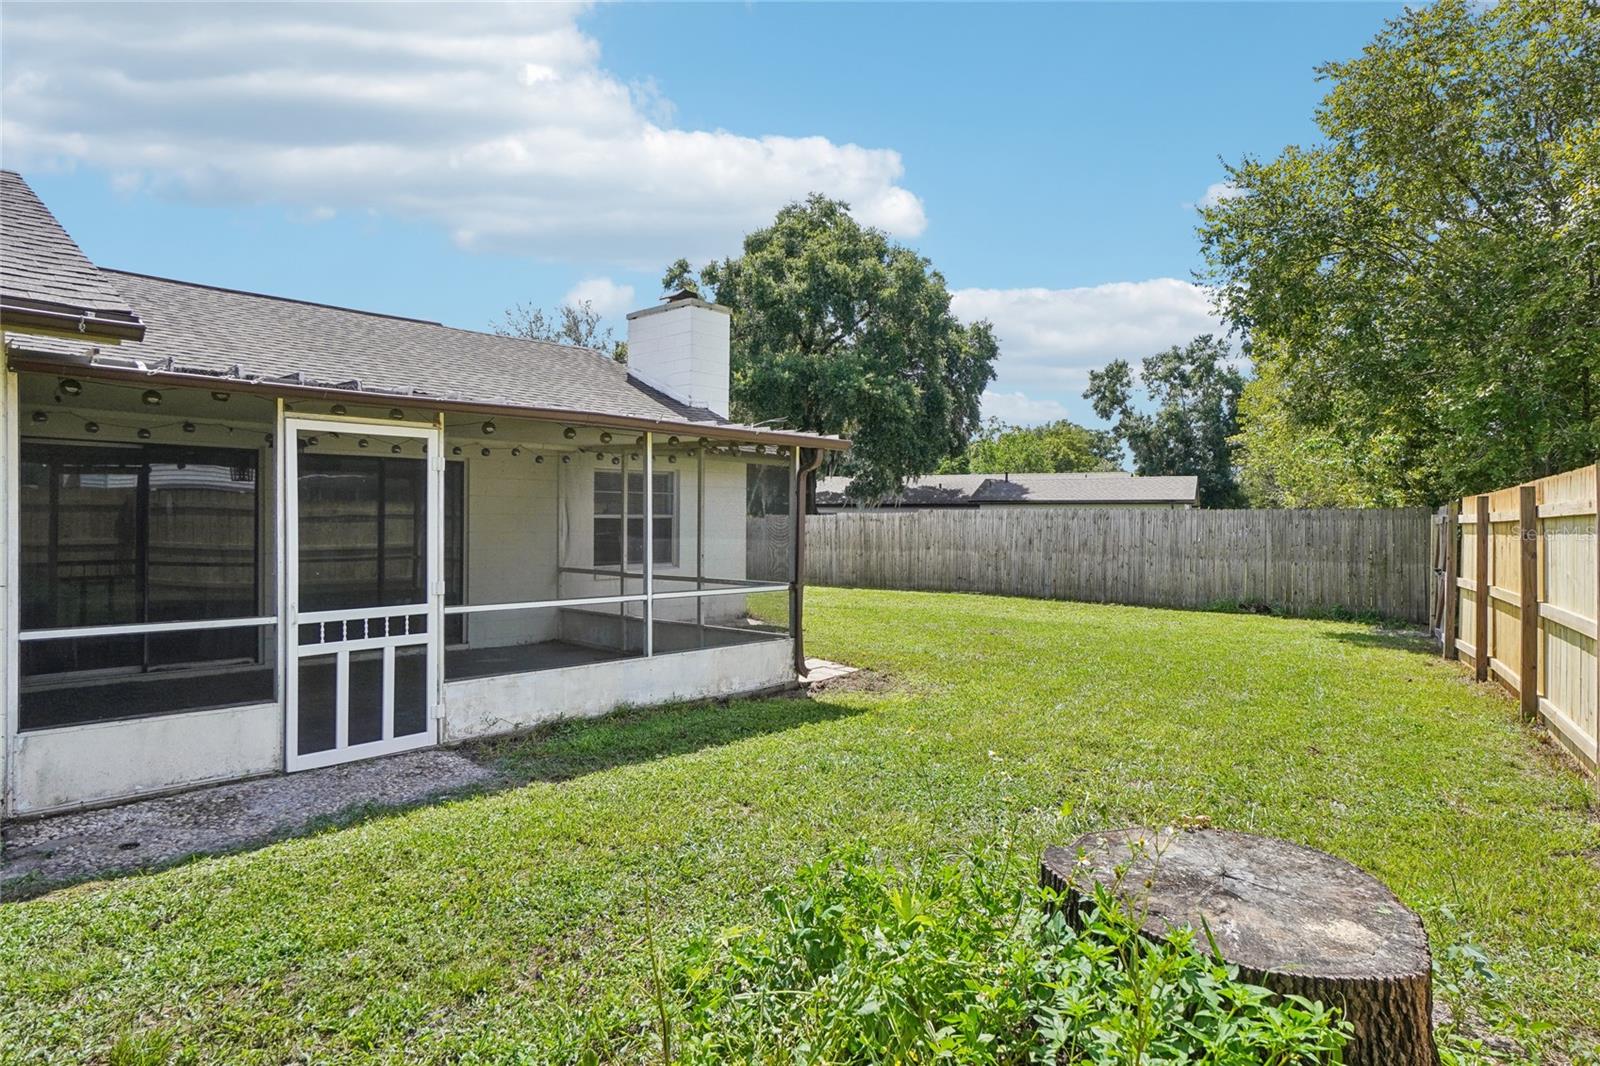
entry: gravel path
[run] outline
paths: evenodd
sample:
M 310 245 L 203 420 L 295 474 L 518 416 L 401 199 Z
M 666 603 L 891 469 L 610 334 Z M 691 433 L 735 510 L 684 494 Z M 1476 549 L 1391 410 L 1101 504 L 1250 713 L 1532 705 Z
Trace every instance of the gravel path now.
M 0 865 L 0 900 L 32 895 L 52 885 L 166 865 L 192 855 L 229 851 L 302 831 L 315 820 L 363 806 L 398 807 L 495 780 L 495 774 L 455 751 L 433 749 L 308 771 L 214 786 L 103 809 L 68 813 L 4 826 Z

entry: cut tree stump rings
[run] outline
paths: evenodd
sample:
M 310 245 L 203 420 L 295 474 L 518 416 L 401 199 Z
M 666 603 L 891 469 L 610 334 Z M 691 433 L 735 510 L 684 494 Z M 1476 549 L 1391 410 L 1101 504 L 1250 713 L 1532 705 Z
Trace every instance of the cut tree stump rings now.
M 1223 957 L 1247 981 L 1338 1008 L 1354 1030 L 1343 1059 L 1350 1066 L 1437 1066 L 1439 1060 L 1432 1038 L 1431 958 L 1422 922 L 1385 885 L 1355 866 L 1325 853 L 1279 840 L 1224 830 L 1161 831 L 1135 828 L 1084 835 L 1067 847 L 1048 847 L 1042 863 L 1042 883 L 1063 893 L 1071 914 L 1091 906 L 1096 882 L 1112 890 L 1143 915 L 1143 931 L 1160 939 L 1179 926 L 1193 927 L 1200 950 L 1208 950 L 1202 917 Z

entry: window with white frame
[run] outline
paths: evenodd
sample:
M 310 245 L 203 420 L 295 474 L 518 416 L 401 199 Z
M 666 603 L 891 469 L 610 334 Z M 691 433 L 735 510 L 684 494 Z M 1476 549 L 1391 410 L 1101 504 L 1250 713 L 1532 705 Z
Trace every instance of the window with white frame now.
M 623 494 L 624 474 L 619 471 L 595 471 L 594 478 L 593 566 L 600 567 L 621 566 L 625 540 L 627 565 L 639 565 L 644 561 L 645 522 L 645 476 L 643 472 L 628 472 L 626 501 Z M 675 472 L 660 472 L 653 476 L 653 508 L 651 538 L 654 563 L 669 565 L 675 561 L 677 529 L 677 482 Z

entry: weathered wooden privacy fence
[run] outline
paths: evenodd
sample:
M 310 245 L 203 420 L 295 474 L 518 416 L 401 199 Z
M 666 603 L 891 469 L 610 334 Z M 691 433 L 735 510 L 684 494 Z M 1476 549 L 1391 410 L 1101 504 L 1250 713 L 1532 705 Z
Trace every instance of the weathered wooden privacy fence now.
M 1600 704 L 1600 659 L 1596 655 L 1597 621 L 1600 617 L 1600 466 L 1593 466 L 1463 500 L 1447 511 L 1446 589 L 1454 591 L 1444 612 L 1444 656 L 1469 660 L 1479 680 L 1497 679 L 1519 697 L 1524 716 L 1541 719 L 1560 742 L 1591 770 L 1600 762 L 1596 704 Z
M 807 521 L 807 581 L 814 584 L 917 590 L 965 591 L 1139 605 L 1202 608 L 1226 603 L 1266 604 L 1295 614 L 1343 609 L 1422 623 L 1428 620 L 1431 573 L 1429 512 L 1424 509 L 1321 510 L 1184 510 L 1117 508 L 1053 509 L 1014 508 L 843 512 Z

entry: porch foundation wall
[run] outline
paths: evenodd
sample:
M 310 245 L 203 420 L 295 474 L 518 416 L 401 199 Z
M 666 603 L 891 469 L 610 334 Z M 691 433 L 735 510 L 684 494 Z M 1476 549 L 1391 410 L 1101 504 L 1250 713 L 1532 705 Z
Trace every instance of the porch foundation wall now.
M 274 702 L 24 732 L 12 737 L 11 815 L 28 815 L 104 803 L 283 770 L 283 719 L 281 706 Z
M 524 730 L 561 719 L 597 717 L 623 706 L 642 706 L 683 700 L 726 697 L 794 683 L 792 639 L 775 639 L 763 642 L 575 666 L 546 671 L 446 682 L 440 742 L 448 744 Z

